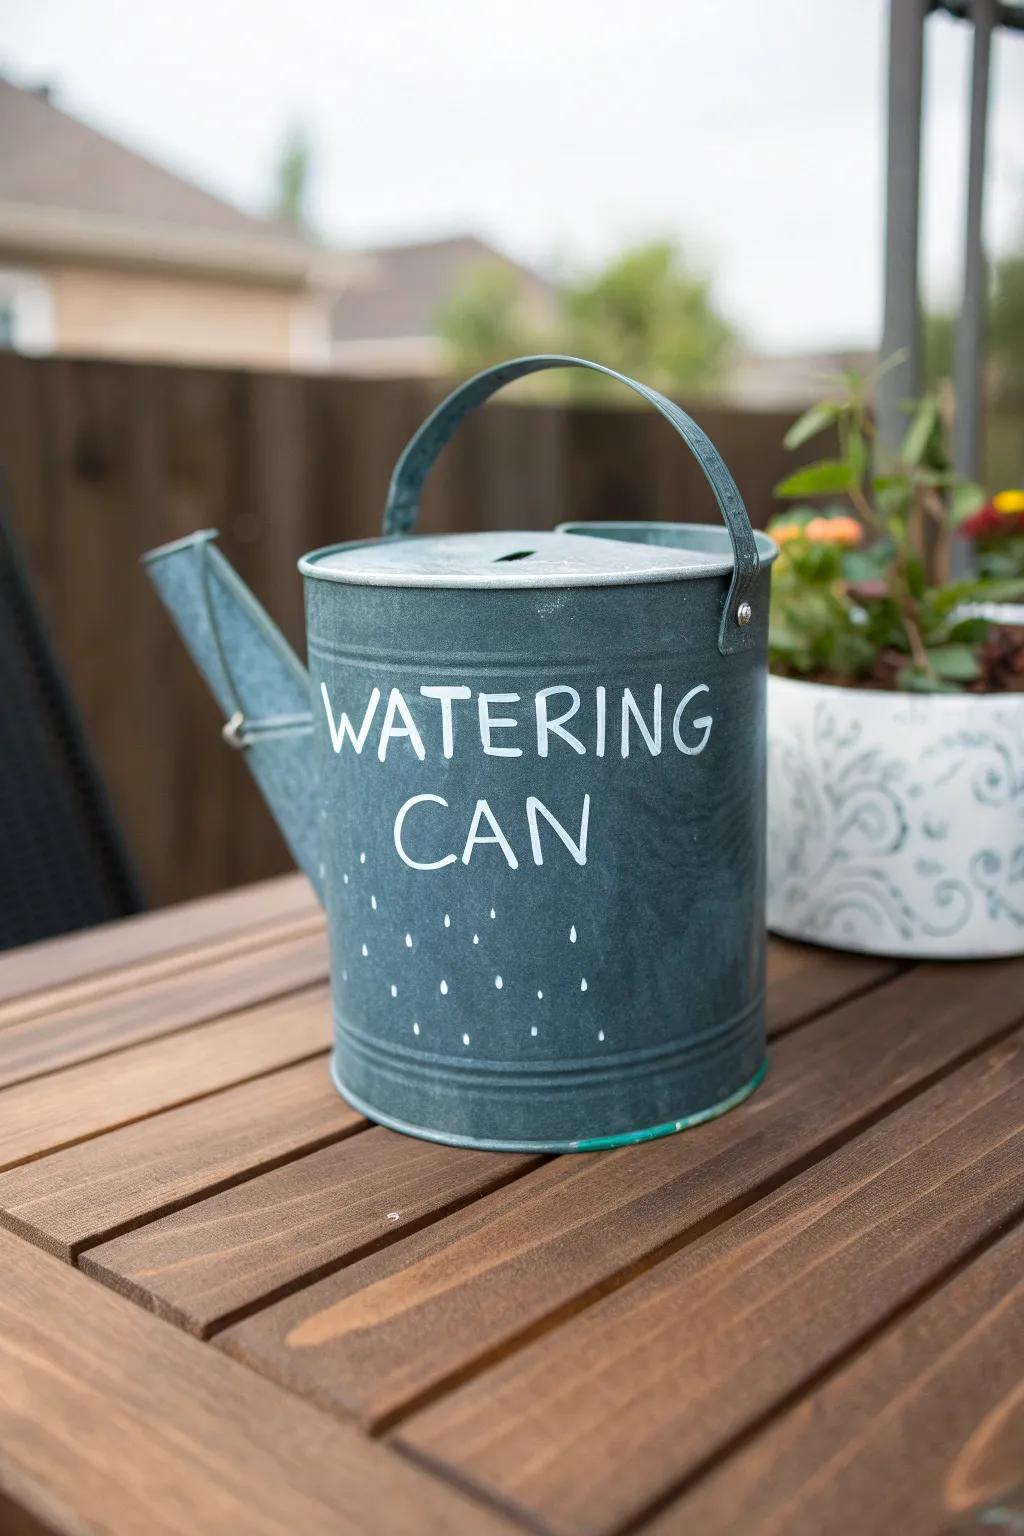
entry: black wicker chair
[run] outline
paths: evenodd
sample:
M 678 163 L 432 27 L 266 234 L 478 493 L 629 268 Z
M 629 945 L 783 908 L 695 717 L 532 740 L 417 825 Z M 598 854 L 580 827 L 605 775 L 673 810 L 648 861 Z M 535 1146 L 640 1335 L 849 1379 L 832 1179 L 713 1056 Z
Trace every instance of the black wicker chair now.
M 0 951 L 141 910 L 143 905 L 138 882 L 30 587 L 26 568 L 17 548 L 0 487 Z

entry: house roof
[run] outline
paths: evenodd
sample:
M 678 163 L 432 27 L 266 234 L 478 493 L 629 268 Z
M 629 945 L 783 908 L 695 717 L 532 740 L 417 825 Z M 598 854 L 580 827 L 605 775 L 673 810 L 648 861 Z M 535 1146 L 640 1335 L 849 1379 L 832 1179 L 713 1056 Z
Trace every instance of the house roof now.
M 467 273 L 482 266 L 498 266 L 518 276 L 528 301 L 548 309 L 553 302 L 554 287 L 535 271 L 520 264 L 475 237 L 462 236 L 428 242 L 372 249 L 360 253 L 365 264 L 360 282 L 337 297 L 332 312 L 332 339 L 339 343 L 362 340 L 391 340 L 435 335 L 437 311 Z
M 4 252 L 47 257 L 72 257 L 106 263 L 200 268 L 209 272 L 289 285 L 342 275 L 333 268 L 344 263 L 346 279 L 351 275 L 351 263 L 298 237 L 285 223 L 250 216 L 58 109 L 42 94 L 20 88 L 0 78 L 0 242 Z

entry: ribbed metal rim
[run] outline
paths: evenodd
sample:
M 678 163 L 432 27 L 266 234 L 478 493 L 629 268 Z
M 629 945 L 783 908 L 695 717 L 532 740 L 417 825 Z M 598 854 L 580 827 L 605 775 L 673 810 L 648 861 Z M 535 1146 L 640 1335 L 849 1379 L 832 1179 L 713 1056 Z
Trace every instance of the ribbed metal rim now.
M 767 1071 L 767 1057 L 751 1079 L 723 1100 L 705 1110 L 651 1127 L 609 1136 L 568 1141 L 501 1140 L 440 1133 L 431 1129 L 414 1125 L 380 1111 L 346 1088 L 338 1072 L 336 1060 L 332 1054 L 330 1066 L 331 1079 L 336 1089 L 351 1106 L 374 1122 L 414 1138 L 447 1145 L 502 1152 L 571 1153 L 607 1150 L 657 1139 L 691 1129 L 726 1113 L 749 1097 L 763 1081 Z
M 324 569 L 320 563 L 330 556 L 350 550 L 409 541 L 409 537 L 438 537 L 430 535 L 395 535 L 378 539 L 345 541 L 320 547 L 304 555 L 298 562 L 298 570 L 305 577 L 347 585 L 393 588 L 423 588 L 439 590 L 493 590 L 512 591 L 659 584 L 681 581 L 691 581 L 731 575 L 733 568 L 732 556 L 696 566 L 691 570 L 660 570 L 656 567 L 633 572 L 555 573 L 534 576 L 518 575 L 514 583 L 503 576 L 473 578 L 445 577 L 436 573 L 392 573 L 386 577 L 354 571 Z M 763 569 L 775 558 L 778 549 L 766 535 L 756 535 Z M 500 530 L 510 537 L 537 538 L 537 530 Z M 708 525 L 673 524 L 676 529 L 706 529 Z

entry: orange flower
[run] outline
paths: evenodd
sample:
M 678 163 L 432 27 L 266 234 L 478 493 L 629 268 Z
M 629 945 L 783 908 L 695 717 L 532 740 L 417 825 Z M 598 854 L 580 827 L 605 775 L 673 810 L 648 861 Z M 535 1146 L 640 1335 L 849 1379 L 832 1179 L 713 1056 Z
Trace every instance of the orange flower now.
M 830 543 L 846 548 L 856 547 L 862 540 L 862 530 L 860 524 L 851 516 L 839 516 L 831 518 L 817 517 L 812 519 L 805 525 L 804 534 L 812 543 Z
M 1012 515 L 1024 513 L 1024 490 L 1016 489 L 1008 489 L 993 496 L 991 504 L 997 512 L 1003 515 Z
M 769 531 L 770 535 L 779 546 L 783 545 L 799 537 L 803 531 L 801 525 L 797 523 L 789 523 L 772 527 Z

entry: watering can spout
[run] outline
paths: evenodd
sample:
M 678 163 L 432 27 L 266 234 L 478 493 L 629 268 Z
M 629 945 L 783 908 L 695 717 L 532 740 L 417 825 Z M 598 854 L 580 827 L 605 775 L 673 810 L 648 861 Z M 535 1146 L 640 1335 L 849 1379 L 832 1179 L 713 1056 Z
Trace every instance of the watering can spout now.
M 247 763 L 296 861 L 322 897 L 322 885 L 311 735 L 309 675 L 272 621 L 216 546 L 216 530 L 204 530 L 144 554 L 142 561 L 179 634 L 225 715 L 224 740 L 246 754 Z

